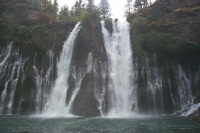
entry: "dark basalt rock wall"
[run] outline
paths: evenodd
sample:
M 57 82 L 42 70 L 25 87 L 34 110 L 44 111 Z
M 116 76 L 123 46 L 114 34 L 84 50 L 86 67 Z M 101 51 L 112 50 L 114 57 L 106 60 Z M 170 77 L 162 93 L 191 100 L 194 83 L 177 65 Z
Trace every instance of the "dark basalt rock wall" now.
M 103 85 L 102 80 L 106 80 L 102 78 L 102 73 L 105 71 L 106 74 L 106 67 L 103 67 L 106 65 L 107 59 L 106 51 L 104 47 L 103 36 L 101 30 L 101 26 L 100 22 L 96 23 L 89 22 L 91 23 L 84 23 L 82 24 L 82 28 L 79 33 L 76 39 L 74 47 L 71 65 L 71 72 L 74 76 L 73 79 L 71 75 L 68 80 L 71 81 L 75 78 L 75 80 L 80 80 L 80 76 L 81 74 L 81 78 L 80 89 L 76 97 L 75 97 L 72 109 L 73 114 L 77 115 L 86 116 L 99 116 L 100 112 L 98 108 L 98 102 L 95 96 L 95 88 L 96 90 L 101 92 L 105 86 Z M 75 89 L 73 82 L 69 82 L 69 87 L 67 94 L 71 92 Z M 87 70 L 90 65 L 91 69 L 89 71 Z M 88 56 L 92 56 L 91 57 L 89 64 L 88 61 L 90 57 Z
M 148 56 L 138 57 L 134 58 L 134 65 L 136 72 L 137 70 L 135 84 L 137 87 L 137 91 L 138 109 L 140 113 L 144 113 L 146 114 L 150 113 L 161 114 L 171 114 L 183 108 L 188 102 L 188 107 L 192 102 L 192 100 L 198 97 L 200 93 L 200 67 L 199 57 L 194 58 L 190 58 L 190 60 L 177 60 L 169 58 L 165 58 L 156 56 L 157 55 L 148 54 Z
M 169 114 L 184 107 L 182 103 L 192 102 L 192 99 L 198 97 L 200 94 L 200 77 L 199 73 L 200 69 L 200 61 L 199 63 L 200 55 L 200 37 L 200 2 L 197 0 L 157 0 L 154 4 L 128 16 L 127 19 L 132 26 L 131 33 L 131 40 L 133 45 L 134 65 L 137 71 L 137 78 L 135 82 L 137 86 L 138 104 L 139 111 L 142 113 L 154 112 L 159 113 L 165 113 Z M 190 102 L 185 99 L 190 99 Z M 152 92 L 151 86 L 154 90 Z
M 42 53 L 38 51 L 35 49 L 30 50 L 30 48 L 26 48 L 29 52 L 29 54 L 26 54 L 23 52 L 24 48 L 22 50 L 21 47 L 16 48 L 12 46 L 12 49 L 10 55 L 6 61 L 1 67 L 0 88 L 0 95 L 2 99 L 4 97 L 2 93 L 6 94 L 4 100 L 1 99 L 3 110 L 1 113 L 24 114 L 32 114 L 36 112 L 36 103 L 38 87 L 37 85 L 39 85 L 41 89 L 41 99 L 45 97 L 42 96 L 43 92 L 50 92 L 51 86 L 53 83 L 56 77 L 56 68 L 57 60 L 59 57 L 62 47 L 58 48 L 52 46 L 53 48 L 46 53 Z M 13 97 L 13 102 L 11 106 L 12 108 L 12 112 L 8 112 L 9 104 L 9 103 Z M 6 49 L 7 45 L 0 48 L 2 51 Z M 43 108 L 41 104 L 40 110 L 40 112 Z

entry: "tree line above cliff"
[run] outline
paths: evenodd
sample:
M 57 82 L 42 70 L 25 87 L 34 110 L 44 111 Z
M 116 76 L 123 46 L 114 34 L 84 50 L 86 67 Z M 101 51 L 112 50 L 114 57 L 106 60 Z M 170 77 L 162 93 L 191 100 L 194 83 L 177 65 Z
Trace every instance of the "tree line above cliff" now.
M 171 57 L 182 58 L 188 57 L 195 56 L 199 55 L 200 47 L 199 43 L 200 41 L 200 29 L 199 23 L 200 21 L 200 2 L 191 0 L 157 0 L 153 5 L 144 7 L 136 12 L 131 12 L 127 15 L 127 19 L 130 23 L 132 28 L 131 32 L 131 36 L 134 52 L 140 55 L 143 53 L 156 53 L 162 55 L 166 55 Z
M 102 19 L 106 19 L 110 18 L 110 10 L 109 5 L 107 0 L 102 0 L 99 6 L 95 6 L 93 0 L 88 0 L 87 3 L 82 0 L 77 0 L 71 8 L 64 6 L 59 10 L 57 0 L 52 1 L 50 0 L 0 0 L 0 44 L 7 44 L 12 41 L 15 46 L 26 47 L 33 47 L 40 50 L 45 51 L 51 47 L 52 47 L 52 43 L 60 44 L 64 41 L 65 37 L 71 30 L 78 21 L 83 21 L 89 19 L 95 19 L 100 21 Z M 90 17 L 93 15 L 98 17 Z

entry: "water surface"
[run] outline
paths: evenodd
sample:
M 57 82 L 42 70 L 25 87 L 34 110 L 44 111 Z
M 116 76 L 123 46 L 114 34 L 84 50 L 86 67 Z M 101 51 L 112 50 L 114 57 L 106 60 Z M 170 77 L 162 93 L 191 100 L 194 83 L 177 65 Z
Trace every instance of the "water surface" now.
M 123 119 L 116 118 L 118 119 L 106 118 L 90 118 L 86 117 L 66 118 L 53 118 L 49 119 L 45 118 L 37 118 L 28 116 L 12 115 L 0 115 L 0 133 L 200 133 L 200 122 L 193 121 L 185 117 L 166 116 L 158 117 L 148 117 Z

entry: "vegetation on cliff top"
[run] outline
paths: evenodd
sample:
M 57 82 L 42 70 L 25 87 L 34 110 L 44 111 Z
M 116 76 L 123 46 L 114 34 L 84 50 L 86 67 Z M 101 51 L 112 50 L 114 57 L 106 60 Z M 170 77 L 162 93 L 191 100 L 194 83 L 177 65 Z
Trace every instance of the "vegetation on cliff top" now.
M 52 3 L 48 1 L 42 1 L 42 3 L 36 2 L 38 1 L 23 0 L 17 1 L 19 0 L 6 1 L 8 0 L 1 0 L 0 11 L 0 43 L 3 44 L 7 44 L 12 41 L 15 47 L 20 47 L 25 52 L 30 50 L 30 51 L 34 50 L 39 51 L 47 51 L 54 43 L 61 44 L 63 41 L 65 37 L 66 33 L 69 28 L 69 26 L 61 23 L 56 19 L 57 17 L 58 5 L 56 0 Z
M 176 57 L 195 55 L 199 54 L 200 48 L 200 37 L 199 39 L 200 33 L 200 24 L 199 26 L 200 18 L 200 4 L 198 1 L 186 0 L 170 0 L 166 1 L 162 0 L 157 0 L 154 4 L 148 7 L 144 7 L 139 9 L 137 13 L 128 13 L 127 20 L 131 23 L 132 27 L 131 33 L 134 50 L 137 55 L 141 55 L 143 53 L 154 53 Z
M 96 22 L 101 20 L 101 17 L 105 19 L 109 18 L 108 12 L 109 14 L 109 5 L 101 6 L 101 9 L 93 4 L 93 0 L 88 0 L 88 5 L 82 0 L 77 0 L 70 10 L 67 6 L 63 6 L 58 12 L 58 5 L 57 0 L 52 1 L 50 0 L 37 1 L 27 0 L 13 0 L 9 1 L 5 0 L 1 0 L 0 9 L 0 44 L 7 44 L 12 41 L 13 41 L 14 46 L 22 48 L 25 53 L 27 49 L 45 52 L 55 44 L 62 44 L 66 36 L 78 21 L 83 21 L 83 23 L 92 22 Z M 102 9 L 106 9 L 106 13 L 105 11 L 102 15 Z

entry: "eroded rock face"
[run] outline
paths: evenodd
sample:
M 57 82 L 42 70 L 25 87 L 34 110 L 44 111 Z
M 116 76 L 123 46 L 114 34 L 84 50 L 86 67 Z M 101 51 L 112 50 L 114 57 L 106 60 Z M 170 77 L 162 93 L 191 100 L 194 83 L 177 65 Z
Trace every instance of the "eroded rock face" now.
M 36 112 L 36 108 L 38 105 L 38 111 L 41 111 L 42 107 L 42 101 L 40 104 L 39 101 L 45 100 L 44 93 L 49 94 L 51 86 L 54 81 L 56 77 L 56 64 L 59 54 L 55 54 L 56 49 L 50 49 L 46 54 L 41 53 L 34 49 L 30 50 L 30 48 L 26 50 L 29 51 L 29 55 L 25 54 L 20 47 L 16 49 L 13 45 L 9 45 L 1 48 L 1 63 L 0 72 L 1 76 L 0 79 L 1 83 L 0 90 L 0 109 L 1 107 L 0 113 L 5 114 L 32 114 Z M 39 99 L 39 95 L 40 97 L 42 99 Z M 10 48 L 10 53 L 9 51 Z
M 73 111 L 74 114 L 82 116 L 100 116 L 100 113 L 97 107 L 98 104 L 94 94 L 94 78 L 92 73 L 87 73 L 83 78 L 81 83 L 80 90 L 77 95 L 74 102 Z
M 101 30 L 101 24 L 99 23 L 88 23 L 82 25 L 82 28 L 77 37 L 75 42 L 72 59 L 71 66 L 71 72 L 73 76 L 69 76 L 69 81 L 75 80 L 75 84 L 77 85 L 72 85 L 74 84 L 73 82 L 69 82 L 69 86 L 70 86 L 67 93 L 69 98 L 68 99 L 68 104 L 70 100 L 73 94 L 74 93 L 68 94 L 78 88 L 76 87 L 80 85 L 80 89 L 77 94 L 75 98 L 72 106 L 72 110 L 73 114 L 83 116 L 98 116 L 100 115 L 100 111 L 98 108 L 99 105 L 97 95 L 105 92 L 105 79 L 106 81 L 104 74 L 106 75 L 107 67 L 105 67 L 106 65 L 107 60 L 106 51 L 104 47 L 103 36 Z M 102 103 L 101 107 L 102 105 L 105 109 L 105 103 Z

